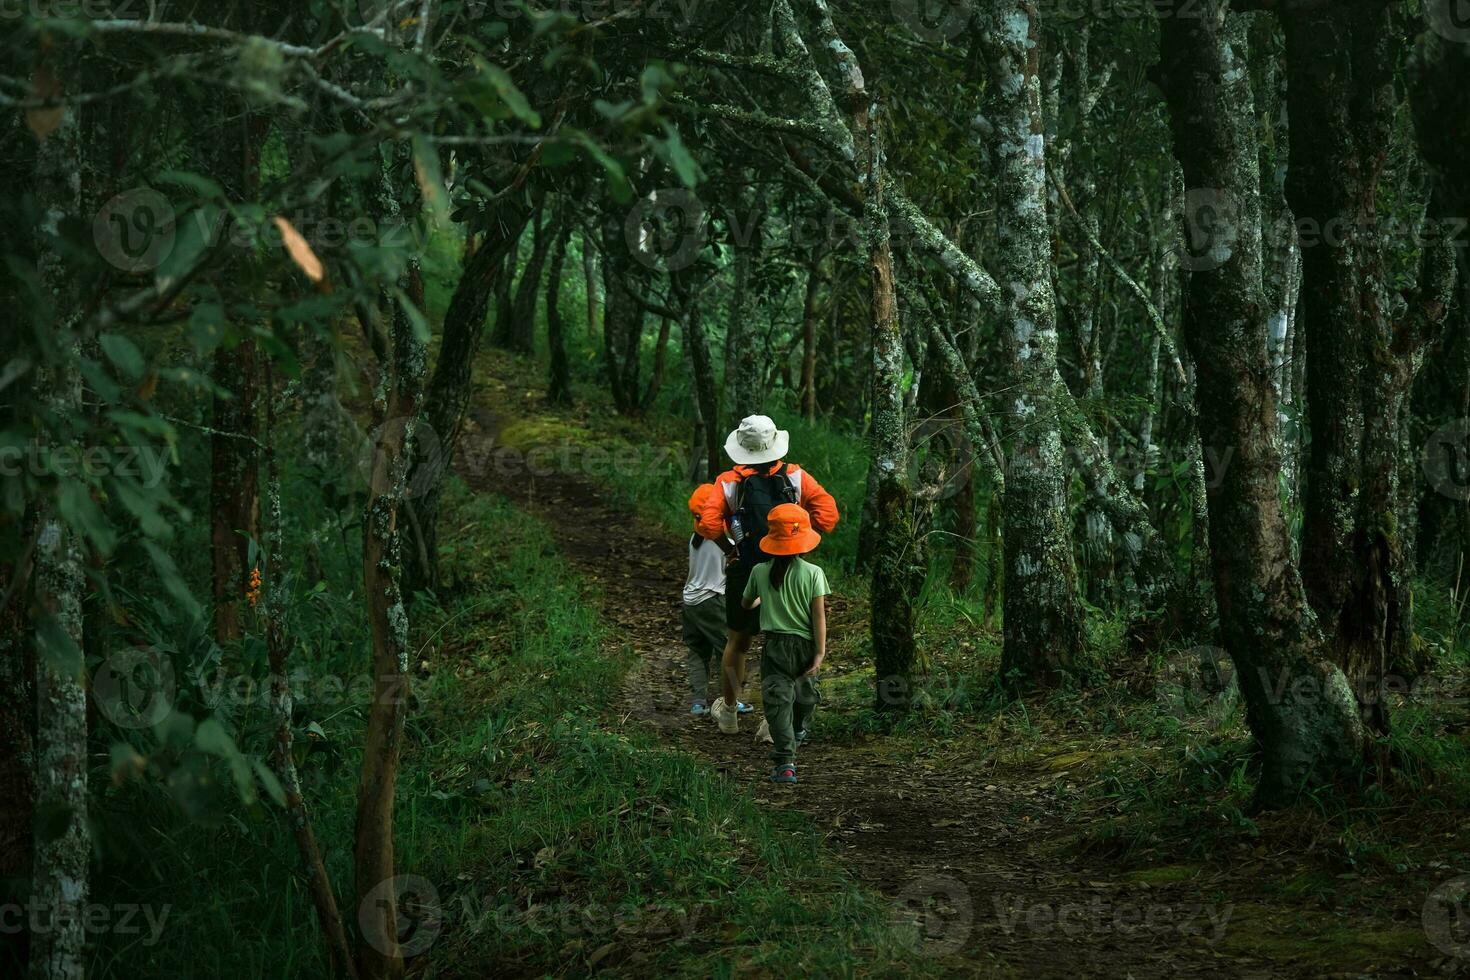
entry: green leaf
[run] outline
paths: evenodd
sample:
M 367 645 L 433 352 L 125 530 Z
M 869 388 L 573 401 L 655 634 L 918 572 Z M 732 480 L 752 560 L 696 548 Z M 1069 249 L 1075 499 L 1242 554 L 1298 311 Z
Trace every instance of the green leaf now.
M 129 339 L 119 334 L 104 333 L 99 335 L 97 339 L 103 351 L 119 373 L 127 380 L 136 381 L 141 379 L 146 369 L 146 361 L 138 347 Z
M 227 196 L 219 184 L 205 176 L 194 172 L 174 170 L 165 170 L 155 178 L 155 183 L 182 187 L 193 191 L 200 197 L 206 199 L 223 199 Z
M 77 644 L 55 615 L 44 615 L 36 626 L 36 637 L 42 661 L 48 665 L 60 676 L 80 680 L 82 671 L 83 655 Z
M 88 484 L 76 474 L 62 477 L 58 490 L 57 499 L 58 510 L 65 522 L 73 529 L 86 538 L 101 555 L 105 556 L 111 553 L 116 543 L 116 535 L 108 523 L 101 509 L 93 498 Z
M 269 797 L 279 806 L 286 807 L 286 797 L 283 789 L 275 773 L 259 759 L 251 758 L 251 765 L 257 778 Z
M 402 308 L 414 332 L 415 337 L 418 342 L 425 344 L 429 343 L 431 336 L 430 326 L 427 319 L 414 303 L 407 293 L 396 287 L 391 291 Z
M 480 71 L 488 77 L 500 99 L 515 116 L 533 128 L 541 128 L 541 117 L 530 105 L 524 95 L 516 86 L 509 73 L 497 65 L 481 62 Z
M 664 127 L 667 138 L 663 143 L 657 144 L 663 156 L 686 187 L 691 189 L 695 187 L 699 178 L 699 167 L 683 142 L 676 126 L 666 122 Z
M 176 603 L 189 617 L 197 619 L 201 614 L 201 607 L 192 594 L 177 566 L 169 555 L 159 546 L 145 539 L 142 543 L 150 558 L 163 586 Z
M 238 749 L 235 742 L 217 719 L 211 717 L 200 723 L 195 732 L 194 740 L 197 750 L 225 760 L 229 766 L 237 791 L 243 802 L 252 804 L 256 797 L 254 780 L 249 762 Z

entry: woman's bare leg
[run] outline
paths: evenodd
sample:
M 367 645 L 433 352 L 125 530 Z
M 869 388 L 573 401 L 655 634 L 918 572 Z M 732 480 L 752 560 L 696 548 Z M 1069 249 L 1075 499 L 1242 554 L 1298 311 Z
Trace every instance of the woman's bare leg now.
M 723 694 L 726 706 L 734 711 L 738 703 L 738 696 L 745 683 L 746 660 L 755 635 L 729 630 L 722 660 Z

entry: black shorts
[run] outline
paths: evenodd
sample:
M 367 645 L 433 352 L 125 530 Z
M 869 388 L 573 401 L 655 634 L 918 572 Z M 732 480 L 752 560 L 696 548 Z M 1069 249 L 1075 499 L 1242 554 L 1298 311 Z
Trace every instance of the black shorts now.
M 727 568 L 726 597 L 726 620 L 728 629 L 747 635 L 755 636 L 761 632 L 759 609 L 745 609 L 743 603 L 743 595 L 753 567 L 743 562 L 737 562 Z

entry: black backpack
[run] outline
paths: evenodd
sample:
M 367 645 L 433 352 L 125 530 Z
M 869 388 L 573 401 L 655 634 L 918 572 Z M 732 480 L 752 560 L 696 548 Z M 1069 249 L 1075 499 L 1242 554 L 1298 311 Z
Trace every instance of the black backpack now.
M 767 515 L 777 506 L 784 503 L 799 503 L 799 495 L 789 475 L 790 465 L 784 464 L 771 474 L 754 474 L 746 476 L 741 480 L 736 512 L 742 535 L 737 547 L 740 562 L 747 567 L 769 560 L 769 556 L 760 550 L 760 541 L 768 532 Z

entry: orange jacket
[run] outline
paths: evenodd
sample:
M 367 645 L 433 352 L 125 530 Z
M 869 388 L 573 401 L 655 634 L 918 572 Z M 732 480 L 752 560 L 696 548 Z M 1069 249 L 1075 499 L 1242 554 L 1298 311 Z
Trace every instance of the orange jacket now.
M 704 538 L 714 540 L 726 533 L 727 520 L 735 513 L 739 495 L 739 485 L 745 476 L 768 472 L 783 463 L 779 462 L 758 467 L 740 465 L 720 475 L 714 483 L 720 492 L 707 494 L 697 525 L 697 532 Z M 787 473 L 798 492 L 798 503 L 811 514 L 812 525 L 824 533 L 829 533 L 835 528 L 840 516 L 836 501 L 812 476 L 793 463 Z

